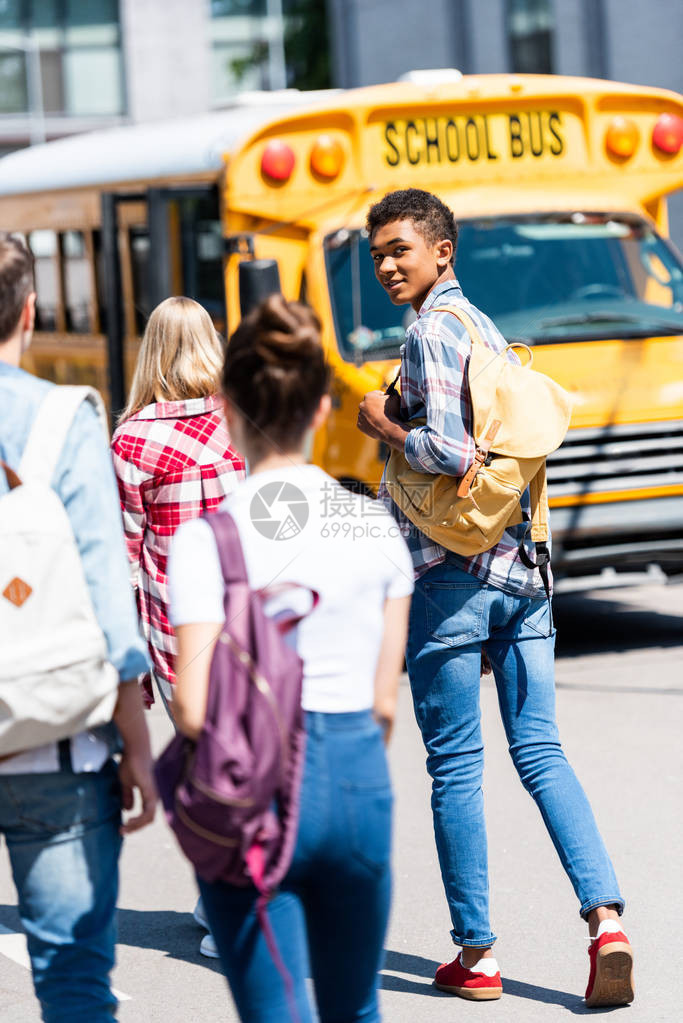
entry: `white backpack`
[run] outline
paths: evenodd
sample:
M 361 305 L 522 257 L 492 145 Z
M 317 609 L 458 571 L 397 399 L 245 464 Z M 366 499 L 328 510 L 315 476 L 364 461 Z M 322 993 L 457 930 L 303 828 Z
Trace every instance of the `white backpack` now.
M 111 720 L 118 694 L 118 672 L 107 659 L 107 642 L 95 615 L 78 550 L 66 510 L 50 484 L 68 432 L 78 408 L 85 399 L 93 404 L 106 430 L 106 418 L 101 399 L 95 390 L 85 387 L 58 387 L 51 389 L 39 409 L 19 466 L 15 470 L 1 465 L 11 490 L 0 498 L 0 758 L 74 735 Z

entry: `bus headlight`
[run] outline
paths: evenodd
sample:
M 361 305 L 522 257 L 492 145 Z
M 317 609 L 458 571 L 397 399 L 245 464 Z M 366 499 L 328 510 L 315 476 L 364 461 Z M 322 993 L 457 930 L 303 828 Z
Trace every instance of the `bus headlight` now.
M 639 140 L 639 132 L 636 123 L 632 120 L 620 115 L 614 117 L 610 123 L 605 138 L 605 144 L 608 152 L 614 156 L 624 159 L 631 157 L 636 150 Z
M 666 155 L 677 155 L 683 145 L 683 118 L 667 113 L 661 114 L 655 124 L 652 135 L 652 142 L 655 148 Z
M 265 147 L 261 161 L 261 170 L 264 176 L 275 182 L 286 182 L 291 176 L 295 163 L 295 154 L 291 147 L 281 140 L 273 139 Z
M 337 177 L 342 169 L 344 162 L 344 152 L 341 142 L 329 135 L 323 134 L 318 137 L 311 151 L 310 162 L 311 171 L 317 176 L 326 180 L 331 180 Z

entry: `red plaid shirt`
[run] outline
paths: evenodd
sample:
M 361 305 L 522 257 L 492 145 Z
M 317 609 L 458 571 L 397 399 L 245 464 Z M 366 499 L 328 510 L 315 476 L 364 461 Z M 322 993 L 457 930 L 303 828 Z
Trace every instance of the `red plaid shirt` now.
M 172 685 L 175 681 L 174 660 L 176 645 L 173 630 L 168 618 L 167 556 L 172 535 L 180 524 L 218 506 L 225 496 L 232 492 L 244 475 L 244 461 L 231 445 L 219 398 L 208 397 L 173 402 L 157 403 L 147 406 L 118 427 L 112 439 L 112 454 L 118 485 L 131 572 L 142 629 L 149 646 L 155 673 Z

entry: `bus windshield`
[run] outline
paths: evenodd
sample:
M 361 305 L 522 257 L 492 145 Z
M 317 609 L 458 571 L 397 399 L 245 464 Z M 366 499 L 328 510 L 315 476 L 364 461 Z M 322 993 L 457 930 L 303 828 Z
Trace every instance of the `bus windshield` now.
M 468 299 L 490 316 L 507 339 L 522 339 L 531 344 L 683 334 L 683 267 L 675 251 L 638 215 L 587 212 L 480 218 L 460 221 L 456 268 L 457 276 Z M 341 353 L 350 361 L 397 357 L 405 332 L 415 315 L 409 307 L 394 307 L 374 277 L 366 232 L 343 229 L 325 239 L 325 256 L 335 322 Z

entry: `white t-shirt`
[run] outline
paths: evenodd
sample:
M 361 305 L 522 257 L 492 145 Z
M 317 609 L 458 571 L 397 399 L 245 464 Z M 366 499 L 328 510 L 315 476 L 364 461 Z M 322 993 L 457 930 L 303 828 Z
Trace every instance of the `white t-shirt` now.
M 383 632 L 383 612 L 386 599 L 411 595 L 413 588 L 412 558 L 394 520 L 379 502 L 352 494 L 314 465 L 294 465 L 262 472 L 248 478 L 220 506 L 233 516 L 240 535 L 250 587 L 255 590 L 281 588 L 265 604 L 266 613 L 274 616 L 288 609 L 300 613 L 311 608 L 310 589 L 319 593 L 319 603 L 289 635 L 304 663 L 303 708 L 310 711 L 345 712 L 368 709 L 373 703 L 374 676 Z M 181 525 L 172 540 L 168 568 L 171 623 L 175 625 L 224 621 L 222 573 L 213 532 L 206 522 L 199 519 Z M 297 584 L 305 589 L 285 589 L 285 583 Z

